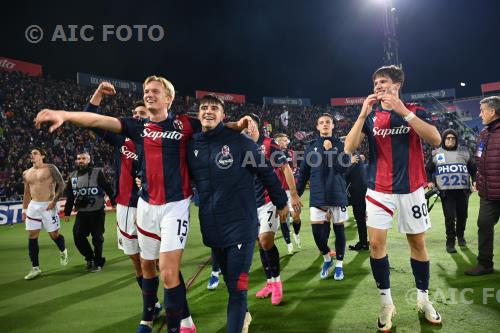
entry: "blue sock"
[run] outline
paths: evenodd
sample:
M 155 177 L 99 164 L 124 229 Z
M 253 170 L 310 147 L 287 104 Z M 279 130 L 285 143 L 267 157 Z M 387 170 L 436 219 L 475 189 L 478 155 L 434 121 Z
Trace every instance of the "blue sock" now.
M 411 258 L 411 265 L 414 277 L 415 277 L 416 288 L 420 290 L 424 291 L 429 289 L 430 265 L 430 261 L 419 261 L 415 259 Z
M 180 283 L 179 285 L 173 288 L 164 288 L 164 297 L 166 317 L 167 328 L 167 332 L 172 333 L 178 333 L 180 330 L 180 323 L 183 316 L 184 309 L 183 309 L 185 302 L 186 296 L 186 292 L 184 284 Z
M 296 221 L 293 221 L 292 225 L 294 230 L 294 232 L 297 236 L 300 232 L 301 225 L 301 221 L 300 219 Z
M 183 310 L 182 319 L 187 318 L 191 315 L 187 301 L 186 290 L 186 288 L 184 280 L 181 272 L 179 272 L 181 284 L 184 290 L 184 296 L 185 294 L 184 301 Z
M 150 279 L 142 278 L 143 308 L 142 321 L 153 321 L 154 307 L 156 302 L 156 298 L 159 281 L 158 276 Z
M 323 229 L 322 229 L 324 241 L 327 246 L 330 234 L 331 229 L 331 225 L 330 222 L 326 222 L 326 220 L 323 224 Z
M 269 258 L 270 269 L 272 278 L 273 277 L 278 277 L 280 274 L 280 267 L 279 252 L 275 244 L 270 250 L 266 251 Z
M 288 224 L 285 222 L 280 224 L 284 240 L 285 240 L 286 244 L 290 244 L 291 243 L 290 234 L 290 230 Z
M 56 244 L 60 251 L 61 252 L 63 252 L 65 249 L 65 240 L 63 236 L 64 235 L 59 234 L 59 236 L 55 239 L 53 240 Z
M 370 263 L 372 270 L 373 276 L 375 280 L 378 289 L 390 289 L 390 281 L 389 260 L 387 254 L 384 258 L 377 259 L 370 257 Z
M 220 271 L 220 266 L 218 262 L 215 254 L 213 250 L 212 250 L 211 254 L 212 266 L 212 270 L 213 272 L 217 272 Z
M 29 256 L 31 260 L 32 264 L 32 267 L 38 267 L 39 265 L 39 259 L 38 255 L 39 253 L 39 249 L 38 238 L 36 239 L 29 239 L 29 245 L 28 243 L 29 251 Z
M 143 275 L 142 277 L 142 275 L 140 276 L 136 276 L 136 280 L 142 292 Z M 155 305 L 158 301 L 158 299 L 155 293 Z
M 141 290 L 142 290 L 142 285 L 143 277 L 142 275 L 140 276 L 136 276 L 136 280 Z
M 335 241 L 336 259 L 342 261 L 344 257 L 346 245 L 346 241 L 344 225 L 342 224 L 334 224 L 333 227 L 335 235 Z
M 323 234 L 323 228 L 324 230 L 323 224 L 312 224 L 312 230 L 314 239 L 318 249 L 319 249 L 322 254 L 323 255 L 327 254 L 330 250 L 327 244 L 325 241 Z
M 269 258 L 267 253 L 264 249 L 260 248 L 259 251 L 261 260 L 264 270 L 265 274 L 267 279 L 270 280 L 272 276 L 271 275 L 271 270 L 269 262 Z

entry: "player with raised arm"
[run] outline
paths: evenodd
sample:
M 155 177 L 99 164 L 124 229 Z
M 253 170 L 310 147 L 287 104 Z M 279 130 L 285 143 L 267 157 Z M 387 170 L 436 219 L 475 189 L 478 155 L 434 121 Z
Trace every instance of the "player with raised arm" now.
M 385 66 L 376 70 L 372 77 L 374 89 L 372 94 L 365 99 L 359 116 L 345 140 L 345 150 L 351 154 L 357 149 L 365 137 L 368 137 L 369 151 L 368 188 L 366 196 L 367 222 L 370 246 L 370 260 L 372 271 L 381 299 L 381 305 L 378 318 L 378 330 L 386 332 L 390 331 L 395 308 L 391 295 L 389 273 L 389 261 L 386 248 L 387 232 L 391 227 L 394 214 L 398 211 L 398 228 L 401 233 L 405 233 L 411 250 L 411 265 L 417 289 L 417 308 L 431 324 L 441 324 L 441 316 L 434 308 L 428 297 L 430 266 L 429 257 L 425 244 L 425 233 L 431 226 L 424 195 L 424 186 L 427 184 L 421 138 L 433 146 L 439 145 L 441 139 L 438 131 L 431 121 L 430 115 L 418 106 L 404 103 L 399 99 L 399 92 L 404 81 L 404 72 L 396 66 Z
M 151 320 L 155 297 L 159 282 L 154 261 L 159 258 L 161 276 L 163 281 L 167 328 L 169 332 L 178 332 L 185 333 L 196 332 L 196 328 L 190 316 L 186 296 L 186 289 L 180 270 L 182 253 L 185 246 L 189 229 L 189 206 L 191 190 L 186 158 L 186 144 L 193 134 L 201 130 L 200 120 L 183 115 L 168 114 L 175 97 L 175 89 L 169 81 L 162 77 L 150 76 L 144 82 L 144 102 L 150 113 L 150 120 L 138 120 L 131 118 L 117 118 L 86 112 L 55 111 L 46 109 L 39 112 L 35 119 L 35 124 L 39 129 L 42 123 L 50 123 L 49 132 L 52 132 L 67 121 L 83 127 L 99 128 L 128 136 L 135 144 L 143 147 L 143 157 L 140 162 L 142 187 L 137 209 L 137 223 L 139 246 L 141 250 L 141 266 L 143 273 L 143 282 L 142 286 L 144 299 L 143 319 L 138 328 L 137 333 L 152 332 Z M 242 119 L 236 124 L 232 124 L 236 130 L 242 130 L 248 123 L 248 119 Z M 181 322 L 181 318 L 187 318 Z
M 142 273 L 136 223 L 136 216 L 138 197 L 138 188 L 135 184 L 134 179 L 139 174 L 139 150 L 134 142 L 123 135 L 99 129 L 92 130 L 106 142 L 114 147 L 114 189 L 116 205 L 117 231 L 118 246 L 124 253 L 130 257 L 134 269 L 137 282 L 142 291 L 143 272 Z M 101 114 L 100 105 L 104 96 L 114 96 L 116 93 L 114 86 L 108 82 L 102 82 L 95 91 L 85 109 L 85 111 Z M 143 101 L 137 101 L 134 105 L 132 112 L 132 117 L 138 120 L 149 118 L 149 112 Z M 153 313 L 153 319 L 157 318 L 161 313 L 162 307 L 156 296 L 155 307 Z
M 59 171 L 55 165 L 45 163 L 46 153 L 44 149 L 35 146 L 31 151 L 31 161 L 33 165 L 31 168 L 23 172 L 24 190 L 22 217 L 29 235 L 29 241 L 28 245 L 30 258 L 32 263 L 32 269 L 24 278 L 28 280 L 34 279 L 42 273 L 39 266 L 39 248 L 38 239 L 40 231 L 42 227 L 46 230 L 51 238 L 56 244 L 60 252 L 60 264 L 64 266 L 68 265 L 68 255 L 63 235 L 59 233 L 60 225 L 60 219 L 58 213 L 58 201 L 62 194 L 65 186 L 64 181 Z

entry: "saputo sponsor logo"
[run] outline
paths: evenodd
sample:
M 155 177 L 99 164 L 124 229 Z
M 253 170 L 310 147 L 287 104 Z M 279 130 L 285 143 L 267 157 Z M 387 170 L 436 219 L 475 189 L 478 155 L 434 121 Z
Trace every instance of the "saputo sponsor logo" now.
M 148 128 L 144 128 L 141 137 L 148 138 L 155 140 L 158 138 L 163 138 L 176 140 L 180 140 L 183 136 L 183 134 L 175 131 L 164 131 L 166 132 L 155 131 Z
M 128 149 L 126 146 L 121 146 L 120 151 L 120 153 L 124 155 L 126 158 L 133 159 L 137 161 L 138 159 L 138 155 L 136 153 L 129 150 Z
M 373 129 L 373 135 L 376 136 L 381 136 L 384 138 L 387 136 L 407 134 L 410 132 L 410 127 L 401 125 L 402 126 L 391 128 L 385 128 L 379 129 L 381 128 L 375 127 Z

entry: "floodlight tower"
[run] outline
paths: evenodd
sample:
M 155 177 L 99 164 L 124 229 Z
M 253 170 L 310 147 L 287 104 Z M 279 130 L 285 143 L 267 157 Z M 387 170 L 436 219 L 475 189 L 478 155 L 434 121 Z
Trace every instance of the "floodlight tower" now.
M 397 16 L 396 9 L 393 5 L 393 0 L 383 0 L 383 20 L 384 42 L 384 54 L 383 59 L 384 65 L 395 65 L 399 67 L 402 67 L 399 57 L 398 50 L 399 43 L 397 39 L 396 33 L 396 29 L 398 21 Z

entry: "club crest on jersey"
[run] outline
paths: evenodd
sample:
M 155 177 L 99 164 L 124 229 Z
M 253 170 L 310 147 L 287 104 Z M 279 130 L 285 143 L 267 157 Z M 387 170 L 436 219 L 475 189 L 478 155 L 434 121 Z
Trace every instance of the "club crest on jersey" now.
M 230 152 L 230 148 L 226 145 L 224 145 L 221 150 L 216 156 L 215 159 L 217 166 L 221 169 L 227 169 L 232 166 L 233 162 L 233 158 Z
M 182 121 L 181 121 L 177 119 L 173 121 L 173 124 L 174 128 L 180 131 L 182 131 L 183 127 L 183 125 Z
M 266 154 L 266 150 L 265 145 L 261 145 L 259 149 L 261 153 L 261 154 L 265 155 Z
M 445 161 L 445 157 L 444 153 L 440 153 L 436 155 L 436 161 L 439 165 L 440 164 L 447 162 Z
M 198 150 L 194 150 L 194 154 L 196 158 L 198 155 Z
M 72 179 L 71 177 L 71 181 L 72 187 L 73 189 L 77 188 L 78 179 L 77 177 L 73 177 Z

